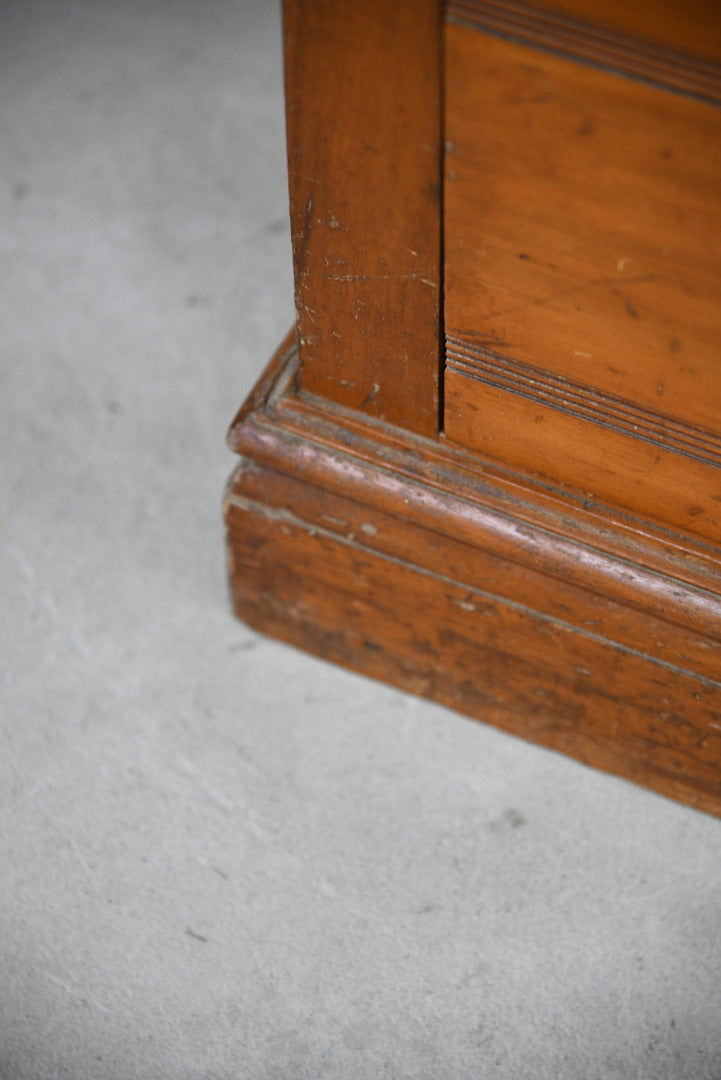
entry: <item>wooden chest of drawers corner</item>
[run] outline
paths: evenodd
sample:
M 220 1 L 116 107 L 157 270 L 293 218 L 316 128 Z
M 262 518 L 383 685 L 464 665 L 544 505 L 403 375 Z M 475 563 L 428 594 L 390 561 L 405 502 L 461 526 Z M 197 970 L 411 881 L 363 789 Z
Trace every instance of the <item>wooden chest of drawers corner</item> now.
M 231 428 L 230 443 L 242 458 L 225 495 L 230 575 L 237 614 L 263 631 L 716 814 L 721 814 L 721 24 L 716 4 L 700 2 L 690 14 L 675 0 L 624 6 L 614 0 L 562 0 L 546 3 L 415 0 L 286 0 L 284 18 L 290 206 L 298 320 Z

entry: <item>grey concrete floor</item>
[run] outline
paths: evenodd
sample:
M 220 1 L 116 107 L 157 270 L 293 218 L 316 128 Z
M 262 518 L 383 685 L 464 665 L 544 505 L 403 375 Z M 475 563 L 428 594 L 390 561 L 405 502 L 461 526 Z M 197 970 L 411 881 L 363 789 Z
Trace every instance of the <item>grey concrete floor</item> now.
M 265 0 L 8 0 L 0 6 L 0 307 L 1 677 L 0 1074 L 3 1078 L 440 1078 L 677 1080 L 721 1077 L 721 822 L 260 638 L 230 616 L 219 509 L 223 484 L 234 463 L 223 444 L 227 423 L 292 319 L 278 11 Z

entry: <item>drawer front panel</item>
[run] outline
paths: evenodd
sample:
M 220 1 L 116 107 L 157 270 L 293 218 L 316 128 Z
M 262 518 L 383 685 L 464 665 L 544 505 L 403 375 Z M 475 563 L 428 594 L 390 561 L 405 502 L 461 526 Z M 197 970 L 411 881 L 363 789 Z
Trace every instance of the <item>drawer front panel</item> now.
M 446 26 L 446 155 L 444 211 L 446 369 L 444 422 L 446 435 L 455 442 L 707 538 L 721 540 L 721 108 L 709 100 L 483 32 L 451 21 Z

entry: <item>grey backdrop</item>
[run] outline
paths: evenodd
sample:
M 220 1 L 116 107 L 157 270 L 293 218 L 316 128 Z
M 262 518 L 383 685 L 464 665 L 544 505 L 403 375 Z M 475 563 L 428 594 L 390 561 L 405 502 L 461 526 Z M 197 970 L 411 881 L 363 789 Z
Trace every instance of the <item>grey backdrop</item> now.
M 0 887 L 0 1075 L 9 1080 L 243 1078 L 496 1078 L 500 1080 L 717 1080 L 721 1075 L 721 823 L 254 635 L 229 614 L 220 513 L 221 492 L 234 461 L 224 447 L 225 427 L 292 319 L 278 11 L 266 0 L 20 0 L 0 4 L 0 538 L 0 796 L 3 805 Z

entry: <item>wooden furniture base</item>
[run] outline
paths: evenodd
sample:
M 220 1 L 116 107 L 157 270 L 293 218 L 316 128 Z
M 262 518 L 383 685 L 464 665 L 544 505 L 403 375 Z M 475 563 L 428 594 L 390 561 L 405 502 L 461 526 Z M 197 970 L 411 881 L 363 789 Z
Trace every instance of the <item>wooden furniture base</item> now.
M 230 445 L 244 458 L 229 484 L 226 506 L 232 591 L 238 615 L 262 631 L 721 816 L 721 229 L 721 7 L 713 0 L 690 5 L 680 0 L 383 0 L 284 0 L 284 48 L 290 208 L 297 324 L 231 429 Z
M 229 442 L 243 457 L 228 486 L 225 503 L 231 583 L 236 613 L 253 627 L 343 665 L 441 703 L 710 812 L 721 815 L 721 598 L 717 551 L 697 537 L 671 531 L 491 462 L 437 438 L 413 434 L 300 389 L 295 333 L 278 352 L 230 430 Z

